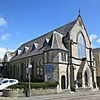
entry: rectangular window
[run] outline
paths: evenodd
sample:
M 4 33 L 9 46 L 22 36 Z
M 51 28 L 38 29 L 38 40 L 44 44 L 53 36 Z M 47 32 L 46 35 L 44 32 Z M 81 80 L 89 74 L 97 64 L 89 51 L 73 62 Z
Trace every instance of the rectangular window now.
M 43 70 L 42 66 L 39 66 L 37 69 L 37 75 L 38 79 L 42 79 L 43 74 Z
M 62 61 L 66 61 L 66 53 L 61 53 L 61 59 Z

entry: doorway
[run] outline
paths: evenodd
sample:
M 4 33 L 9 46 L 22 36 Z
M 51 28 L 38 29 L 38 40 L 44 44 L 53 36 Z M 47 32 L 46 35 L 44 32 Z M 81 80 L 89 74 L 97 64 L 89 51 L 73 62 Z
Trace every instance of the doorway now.
M 65 77 L 66 76 L 62 75 L 61 80 L 61 88 L 64 89 L 65 89 Z
M 88 76 L 86 70 L 85 72 L 85 85 L 87 88 L 88 84 Z

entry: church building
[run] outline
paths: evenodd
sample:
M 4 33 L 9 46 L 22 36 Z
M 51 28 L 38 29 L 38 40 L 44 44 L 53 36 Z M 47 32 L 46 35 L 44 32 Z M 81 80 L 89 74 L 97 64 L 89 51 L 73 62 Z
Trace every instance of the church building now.
M 9 77 L 18 79 L 20 81 L 27 81 L 28 79 L 28 75 L 30 72 L 30 77 L 32 82 L 36 82 L 53 81 L 57 81 L 59 90 L 68 89 L 72 91 L 75 91 L 75 89 L 80 88 L 90 88 L 92 89 L 97 87 L 96 76 L 96 68 L 93 56 L 91 45 L 91 43 L 81 16 L 79 15 L 75 20 L 69 23 L 51 31 L 39 37 L 27 42 L 23 44 L 15 51 L 13 56 L 10 60 Z

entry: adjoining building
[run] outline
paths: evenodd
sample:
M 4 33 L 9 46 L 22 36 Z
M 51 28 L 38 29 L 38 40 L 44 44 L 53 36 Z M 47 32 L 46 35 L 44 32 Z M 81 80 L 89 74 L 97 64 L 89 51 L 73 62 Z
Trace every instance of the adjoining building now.
M 58 85 L 59 90 L 65 89 L 69 89 L 73 91 L 77 88 L 81 87 L 86 88 L 95 88 L 97 87 L 96 76 L 96 68 L 93 57 L 90 40 L 89 39 L 85 26 L 80 15 L 75 20 L 67 24 L 52 31 L 37 38 L 27 42 L 23 44 L 14 52 L 14 56 L 10 59 L 10 69 L 9 74 L 11 78 L 16 78 L 21 81 L 27 81 L 28 77 L 28 71 L 30 64 L 32 67 L 30 71 L 31 75 L 31 80 L 32 82 L 37 81 L 56 81 L 60 84 Z
M 96 74 L 98 87 L 100 88 L 100 48 L 96 48 L 92 50 L 94 57 L 94 58 L 96 65 Z
M 4 60 L 0 59 L 0 77 L 2 77 L 3 73 L 2 74 L 3 68 L 3 61 Z
M 3 60 L 2 61 L 2 65 L 1 76 L 0 77 L 7 78 L 9 78 L 9 74 L 10 70 L 9 68 L 10 64 L 10 59 L 12 58 L 13 54 L 13 52 L 7 51 L 4 56 Z

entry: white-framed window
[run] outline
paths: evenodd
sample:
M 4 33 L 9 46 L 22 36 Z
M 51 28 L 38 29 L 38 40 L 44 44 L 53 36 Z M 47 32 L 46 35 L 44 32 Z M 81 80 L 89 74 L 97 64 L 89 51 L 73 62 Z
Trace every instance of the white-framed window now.
M 61 53 L 61 59 L 62 61 L 66 61 L 66 53 Z
M 78 45 L 77 43 L 78 47 L 78 57 L 81 59 L 86 57 L 86 48 L 85 41 L 83 37 L 82 33 L 79 33 L 78 38 L 78 43 L 77 41 Z

